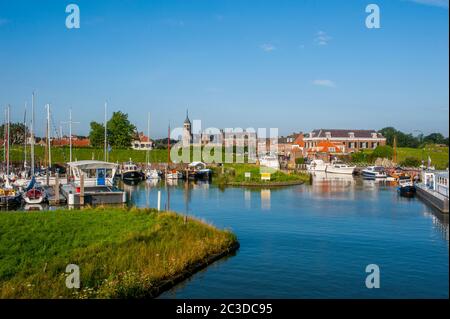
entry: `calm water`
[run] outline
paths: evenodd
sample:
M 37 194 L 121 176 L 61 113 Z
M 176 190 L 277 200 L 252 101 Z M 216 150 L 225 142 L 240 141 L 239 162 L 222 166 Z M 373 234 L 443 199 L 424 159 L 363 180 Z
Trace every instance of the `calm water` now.
M 146 182 L 134 187 L 126 186 L 131 196 L 131 201 L 141 207 L 149 206 L 156 207 L 158 189 L 162 190 L 162 205 L 167 205 L 168 193 L 170 189 L 170 209 L 196 216 L 222 228 L 228 228 L 237 234 L 241 247 L 235 255 L 218 262 L 162 295 L 162 298 L 374 298 L 415 298 L 420 297 L 449 298 L 449 262 L 448 217 L 435 212 L 417 199 L 405 199 L 398 196 L 394 187 L 373 182 L 349 178 L 343 180 L 318 177 L 313 184 L 279 189 L 255 189 L 231 188 L 221 189 L 207 184 L 189 185 L 179 182 L 178 186 L 151 185 Z M 381 272 L 381 289 L 367 289 L 365 285 L 365 267 L 369 264 L 378 264 Z

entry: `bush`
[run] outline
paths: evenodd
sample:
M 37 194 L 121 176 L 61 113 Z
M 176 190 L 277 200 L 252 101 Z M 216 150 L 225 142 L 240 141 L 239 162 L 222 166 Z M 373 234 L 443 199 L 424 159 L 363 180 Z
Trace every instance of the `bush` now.
M 303 164 L 305 163 L 305 159 L 302 157 L 298 158 L 296 158 L 295 161 L 296 164 Z
M 418 167 L 423 163 L 418 158 L 412 157 L 406 157 L 400 164 L 400 166 L 407 167 Z
M 372 152 L 371 157 L 373 159 L 379 158 L 383 158 L 392 159 L 393 155 L 393 148 L 389 146 L 385 145 L 387 146 L 380 146 L 376 147 L 374 151 Z
M 360 152 L 356 152 L 351 154 L 351 162 L 356 163 L 364 163 L 369 162 L 369 156 L 368 154 L 361 151 Z

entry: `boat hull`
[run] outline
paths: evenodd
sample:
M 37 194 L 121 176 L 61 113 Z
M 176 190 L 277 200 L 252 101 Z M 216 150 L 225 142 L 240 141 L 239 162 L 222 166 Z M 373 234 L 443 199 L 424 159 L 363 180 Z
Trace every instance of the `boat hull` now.
M 401 196 L 406 197 L 410 197 L 408 198 L 414 197 L 416 193 L 416 189 L 415 186 L 405 186 L 403 187 L 399 187 L 398 191 Z
M 139 181 L 144 179 L 144 175 L 142 172 L 136 171 L 130 171 L 122 173 L 122 178 L 123 180 L 134 181 Z
M 332 166 L 328 166 L 326 170 L 327 173 L 340 174 L 353 175 L 355 168 L 356 167 L 343 167 L 337 168 Z

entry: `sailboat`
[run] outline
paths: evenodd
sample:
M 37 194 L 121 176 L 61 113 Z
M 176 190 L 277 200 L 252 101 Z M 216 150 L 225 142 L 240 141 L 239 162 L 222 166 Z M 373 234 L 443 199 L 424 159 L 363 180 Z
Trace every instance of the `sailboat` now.
M 37 183 L 36 178 L 34 172 L 34 168 L 35 163 L 34 158 L 34 102 L 34 92 L 32 98 L 32 109 L 30 130 L 31 144 L 30 150 L 31 154 L 31 165 L 30 170 L 31 176 L 31 180 L 26 187 L 24 192 L 22 196 L 24 200 L 27 204 L 38 204 L 42 203 L 47 200 L 47 195 L 44 189 Z
M 145 175 L 147 179 L 152 180 L 159 180 L 160 178 L 159 172 L 155 169 L 151 169 L 150 158 L 150 149 L 149 151 L 150 145 L 147 146 L 146 155 L 146 166 Z M 147 134 L 148 142 L 150 142 L 150 113 L 148 113 Z
M 19 192 L 15 190 L 13 186 L 11 185 L 9 180 L 10 176 L 10 163 L 9 159 L 10 155 L 9 150 L 10 152 L 10 107 L 9 104 L 7 108 L 6 127 L 5 131 L 6 135 L 6 145 L 5 143 L 6 151 L 5 157 L 6 161 L 6 173 L 4 177 L 4 185 L 0 189 L 0 206 L 12 206 L 20 204 L 20 199 L 21 197 Z

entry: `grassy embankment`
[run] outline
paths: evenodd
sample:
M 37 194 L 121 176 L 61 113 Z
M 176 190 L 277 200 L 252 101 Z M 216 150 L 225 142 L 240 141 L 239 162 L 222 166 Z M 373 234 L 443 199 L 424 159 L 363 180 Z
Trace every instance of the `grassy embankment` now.
M 217 184 L 222 185 L 247 186 L 278 186 L 293 185 L 308 182 L 310 178 L 308 174 L 298 173 L 288 173 L 281 171 L 277 171 L 271 174 L 271 181 L 262 181 L 261 178 L 260 166 L 253 164 L 225 164 L 222 175 L 222 168 L 218 167 L 214 169 L 214 174 L 216 177 Z M 252 175 L 249 179 L 244 176 L 247 171 Z
M 404 161 L 408 158 L 414 158 L 420 160 L 418 161 L 425 160 L 425 166 L 428 160 L 428 156 L 430 156 L 433 165 L 438 169 L 446 169 L 449 164 L 449 148 L 445 147 L 432 145 L 429 145 L 423 148 L 397 148 L 397 162 L 400 163 Z M 368 154 L 372 153 L 372 150 L 365 150 L 364 152 Z M 362 165 L 365 164 L 371 164 L 369 163 L 357 163 Z
M 150 209 L 88 208 L 80 211 L 63 210 L 42 212 L 5 212 L 0 214 L 0 298 L 134 298 L 155 296 L 164 283 L 171 285 L 171 280 L 184 278 L 182 274 L 188 275 L 198 267 L 230 249 L 237 249 L 236 237 L 229 231 L 219 230 L 207 224 L 190 218 L 185 224 L 183 216 L 168 212 L 160 213 Z M 76 264 L 80 267 L 81 289 L 68 289 L 65 284 L 67 274 L 65 272 L 67 264 Z
M 127 162 L 130 158 L 134 161 L 140 163 L 144 163 L 146 159 L 146 152 L 132 149 L 113 149 L 109 154 L 109 162 Z M 89 147 L 85 148 L 73 148 L 73 160 L 104 160 L 104 153 L 102 148 L 92 148 Z M 69 161 L 69 147 L 52 147 L 52 163 L 65 163 Z M 150 162 L 167 162 L 167 150 L 161 149 L 156 149 L 151 151 L 150 152 Z M 11 146 L 10 159 L 13 162 L 23 162 L 24 158 L 24 151 L 23 146 Z M 44 161 L 45 157 L 45 148 L 42 146 L 35 146 L 35 162 Z M 30 161 L 30 149 L 27 154 L 28 162 Z M 3 159 L 3 147 L 0 154 Z

